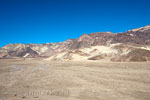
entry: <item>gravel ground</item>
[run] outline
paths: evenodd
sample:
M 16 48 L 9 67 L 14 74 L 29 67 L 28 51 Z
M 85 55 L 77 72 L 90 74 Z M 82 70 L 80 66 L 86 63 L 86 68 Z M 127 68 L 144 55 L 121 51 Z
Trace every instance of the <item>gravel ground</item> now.
M 74 61 L 70 62 L 46 61 L 39 59 L 28 59 L 24 60 L 20 59 L 0 59 L 0 100 L 19 100 L 23 99 L 26 100 L 150 100 L 150 62 L 140 62 L 134 63 L 130 62 L 104 62 L 92 61 L 86 62 L 84 61 L 80 62 Z

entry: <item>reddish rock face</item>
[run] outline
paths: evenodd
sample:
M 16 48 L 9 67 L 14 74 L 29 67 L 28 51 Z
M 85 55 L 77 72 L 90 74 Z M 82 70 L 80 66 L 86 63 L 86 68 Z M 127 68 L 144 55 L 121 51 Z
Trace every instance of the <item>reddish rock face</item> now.
M 23 57 L 28 54 L 27 58 L 28 57 L 36 57 L 38 56 L 43 57 L 47 57 L 58 54 L 59 53 L 82 48 L 86 48 L 91 46 L 104 45 L 116 43 L 122 43 L 126 44 L 132 43 L 130 44 L 146 45 L 150 45 L 150 27 L 149 25 L 147 26 L 131 30 L 124 33 L 120 33 L 116 34 L 109 32 L 102 32 L 92 33 L 88 35 L 89 34 L 84 34 L 78 38 L 76 39 L 69 39 L 63 42 L 55 43 L 37 44 L 9 44 L 1 48 L 0 49 L 0 56 L 1 58 L 6 57 Z
M 140 31 L 128 31 L 123 34 L 117 34 L 114 38 L 112 43 L 131 43 L 145 45 L 150 45 L 150 31 L 149 30 L 147 31 L 142 32 Z

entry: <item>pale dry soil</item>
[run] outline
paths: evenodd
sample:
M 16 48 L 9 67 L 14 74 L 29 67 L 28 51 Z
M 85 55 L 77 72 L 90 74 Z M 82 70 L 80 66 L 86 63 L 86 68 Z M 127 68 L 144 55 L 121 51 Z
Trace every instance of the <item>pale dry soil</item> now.
M 131 62 L 104 62 L 94 61 L 96 62 L 88 61 L 90 62 L 82 61 L 74 61 L 70 62 L 60 61 L 61 62 L 55 61 L 45 61 L 41 59 L 25 59 L 27 60 L 19 59 L 0 59 L 0 100 L 150 100 L 150 62 L 139 62 L 135 63 Z

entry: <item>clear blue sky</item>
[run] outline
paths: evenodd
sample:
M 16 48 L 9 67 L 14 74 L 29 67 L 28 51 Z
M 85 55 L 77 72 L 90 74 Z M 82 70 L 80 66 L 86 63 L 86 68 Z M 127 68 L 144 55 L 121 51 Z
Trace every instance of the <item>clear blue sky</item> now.
M 90 34 L 88 33 L 97 32 L 110 31 L 115 33 L 119 32 L 123 32 L 130 29 L 144 26 L 150 24 L 150 0 L 0 0 L 0 47 L 5 45 L 9 43 L 40 43 L 59 42 L 67 40 L 69 38 L 76 38 L 85 33 Z

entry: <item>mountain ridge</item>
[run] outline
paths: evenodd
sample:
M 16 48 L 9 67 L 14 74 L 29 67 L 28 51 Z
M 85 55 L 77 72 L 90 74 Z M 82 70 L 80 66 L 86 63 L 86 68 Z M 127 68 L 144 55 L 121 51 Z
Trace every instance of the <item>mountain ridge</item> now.
M 11 44 L 6 45 L 1 48 L 0 49 L 0 58 L 7 58 L 20 57 L 18 58 L 27 57 L 35 58 L 38 57 L 44 57 L 48 58 L 52 57 L 55 58 L 56 56 L 57 55 L 67 52 L 66 55 L 69 55 L 70 58 L 68 59 L 67 60 L 71 59 L 74 55 L 78 56 L 82 58 L 84 58 L 83 56 L 81 57 L 81 54 L 86 54 L 84 51 L 79 51 L 85 48 L 91 48 L 99 46 L 99 47 L 93 50 L 96 50 L 92 52 L 96 52 L 101 51 L 93 57 L 90 55 L 91 56 L 87 57 L 87 60 L 91 59 L 95 59 L 97 60 L 101 58 L 110 58 L 110 61 L 112 58 L 114 62 L 115 60 L 113 59 L 119 57 L 123 57 L 122 54 L 123 53 L 117 54 L 117 53 L 115 54 L 113 53 L 111 57 L 106 54 L 108 56 L 103 56 L 106 55 L 99 49 L 98 48 L 100 47 L 107 50 L 112 49 L 116 49 L 118 53 L 123 45 L 127 45 L 123 48 L 126 49 L 127 49 L 128 45 L 135 47 L 134 49 L 134 51 L 136 47 L 142 47 L 140 48 L 147 46 L 149 47 L 150 43 L 150 25 L 147 25 L 147 26 L 135 29 L 130 30 L 123 33 L 117 33 L 117 34 L 107 31 L 109 32 L 99 32 L 88 34 L 84 34 L 79 37 L 80 38 L 74 39 L 69 39 L 65 41 L 56 43 L 52 43 L 36 44 L 25 44 L 21 43 Z M 116 47 L 112 45 L 118 44 L 119 43 L 120 48 L 119 48 L 115 48 Z M 149 62 L 149 57 L 147 59 Z M 91 52 L 86 53 L 88 54 L 89 53 Z M 130 58 L 130 56 L 127 57 Z M 78 49 L 78 53 L 77 51 Z

